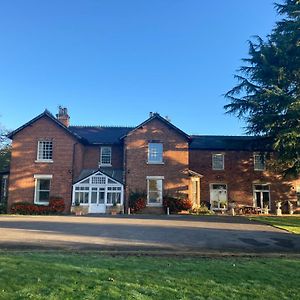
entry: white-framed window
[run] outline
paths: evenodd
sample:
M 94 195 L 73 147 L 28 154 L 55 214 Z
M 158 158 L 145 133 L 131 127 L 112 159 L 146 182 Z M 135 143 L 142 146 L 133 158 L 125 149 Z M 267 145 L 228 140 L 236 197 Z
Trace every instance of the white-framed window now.
M 95 184 L 106 184 L 106 176 L 100 175 L 96 175 L 91 178 L 92 182 L 90 183 Z
M 265 156 L 261 154 L 254 154 L 254 170 L 257 171 L 265 171 L 266 167 L 265 162 Z
M 299 208 L 300 204 L 300 186 L 299 184 L 296 188 L 297 201 L 297 205 Z
M 52 175 L 34 175 L 35 181 L 35 192 L 34 203 L 47 205 L 49 203 Z
M 153 164 L 162 164 L 163 162 L 163 144 L 161 143 L 149 143 L 148 146 L 148 163 Z
M 160 206 L 162 205 L 163 195 L 163 181 L 164 177 L 162 176 L 148 176 L 147 179 L 147 197 L 148 205 L 151 206 Z
M 112 148 L 107 146 L 103 147 L 101 147 L 100 152 L 100 165 L 103 166 L 111 166 L 112 159 Z
M 7 195 L 8 181 L 8 175 L 4 175 L 2 176 L 1 189 L 0 202 L 5 199 L 6 199 Z
M 224 170 L 224 154 L 220 153 L 214 153 L 216 154 L 212 154 L 212 169 L 215 170 Z
M 52 162 L 53 160 L 53 143 L 52 141 L 44 140 L 40 140 L 39 142 L 38 140 L 37 155 L 37 161 L 44 162 Z
M 122 188 L 120 187 L 107 187 L 107 204 L 121 204 L 121 196 Z

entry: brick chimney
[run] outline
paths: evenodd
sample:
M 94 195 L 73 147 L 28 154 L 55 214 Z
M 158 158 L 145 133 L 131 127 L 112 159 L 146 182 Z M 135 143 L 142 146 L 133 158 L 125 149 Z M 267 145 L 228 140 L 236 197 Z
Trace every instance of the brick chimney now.
M 57 119 L 64 125 L 67 127 L 69 127 L 70 123 L 70 115 L 69 117 L 67 108 L 60 106 L 59 105 L 59 109 L 58 114 L 56 114 Z

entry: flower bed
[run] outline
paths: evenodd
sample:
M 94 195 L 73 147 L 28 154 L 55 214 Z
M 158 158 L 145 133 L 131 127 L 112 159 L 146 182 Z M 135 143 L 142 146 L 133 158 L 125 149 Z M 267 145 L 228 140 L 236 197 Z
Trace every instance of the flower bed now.
M 129 206 L 131 210 L 132 213 L 136 213 L 140 211 L 146 207 L 146 203 L 147 203 L 146 199 L 146 195 L 145 193 L 137 192 L 132 192 L 129 197 Z
M 193 204 L 192 201 L 187 198 L 183 198 L 170 196 L 165 196 L 163 200 L 163 204 L 165 208 L 169 207 L 171 213 L 177 213 L 181 211 L 188 211 L 192 208 Z
M 65 204 L 63 199 L 60 197 L 51 197 L 48 205 L 43 205 L 35 204 L 27 202 L 20 202 L 12 204 L 11 209 L 11 213 L 15 214 L 32 215 L 40 215 L 55 214 L 59 214 L 63 212 L 65 208 Z

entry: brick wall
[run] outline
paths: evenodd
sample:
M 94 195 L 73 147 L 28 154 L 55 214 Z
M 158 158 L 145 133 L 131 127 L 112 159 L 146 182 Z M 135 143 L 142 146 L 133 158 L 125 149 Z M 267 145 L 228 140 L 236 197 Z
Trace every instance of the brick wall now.
M 251 206 L 253 205 L 253 183 L 269 183 L 271 191 L 270 195 L 272 204 L 271 210 L 275 211 L 275 200 L 296 200 L 296 185 L 300 185 L 300 181 L 284 181 L 280 176 L 268 171 L 254 171 L 253 152 L 243 151 L 222 151 L 190 150 L 189 161 L 191 170 L 198 172 L 204 176 L 201 179 L 201 202 L 209 202 L 210 198 L 210 184 L 215 183 L 222 183 L 227 184 L 228 199 L 236 201 L 238 203 Z M 225 153 L 225 170 L 212 170 L 212 153 Z
M 12 203 L 22 201 L 33 202 L 35 186 L 34 174 L 52 174 L 51 190 L 50 194 L 53 196 L 62 196 L 66 204 L 66 211 L 69 211 L 71 200 L 73 160 L 77 161 L 77 168 L 76 172 L 79 172 L 80 166 L 80 155 L 81 145 L 79 148 L 77 159 L 73 157 L 73 150 L 77 141 L 70 135 L 61 128 L 56 125 L 52 120 L 45 116 L 38 120 L 15 135 L 12 144 L 12 154 L 10 170 L 10 176 L 9 197 L 8 201 L 9 207 Z M 37 149 L 38 139 L 48 138 L 53 140 L 53 163 L 41 163 L 35 162 L 37 155 Z
M 146 176 L 164 176 L 164 193 L 173 193 L 180 190 L 183 192 L 187 193 L 188 191 L 189 178 L 187 173 L 189 157 L 187 140 L 181 135 L 173 129 L 170 128 L 161 121 L 154 119 L 142 127 L 129 134 L 125 139 L 124 144 L 125 151 L 126 179 L 126 198 L 128 199 L 129 192 L 137 190 L 146 192 L 147 188 Z M 159 164 L 155 165 L 147 164 L 148 142 L 152 140 L 163 142 L 163 147 L 164 155 L 163 159 L 164 163 L 163 165 Z
M 86 169 L 96 169 L 99 167 L 100 155 L 100 147 L 102 146 L 85 146 L 84 149 L 84 157 L 83 168 Z M 106 145 L 112 147 L 112 168 L 117 169 L 122 169 L 123 167 L 123 145 Z

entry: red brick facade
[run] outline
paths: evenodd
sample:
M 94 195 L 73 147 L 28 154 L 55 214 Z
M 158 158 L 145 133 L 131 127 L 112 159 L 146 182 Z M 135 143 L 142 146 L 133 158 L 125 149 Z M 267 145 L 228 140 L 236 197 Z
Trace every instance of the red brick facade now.
M 204 176 L 201 180 L 201 201 L 208 203 L 210 200 L 210 185 L 214 183 L 227 184 L 228 200 L 242 205 L 253 206 L 254 202 L 253 191 L 253 184 L 270 184 L 271 211 L 275 211 L 276 207 L 275 202 L 279 200 L 283 201 L 288 200 L 296 201 L 296 187 L 300 185 L 300 181 L 286 182 L 280 176 L 268 171 L 254 171 L 253 152 L 247 151 L 224 151 L 192 150 L 190 153 L 189 165 L 191 169 L 202 174 Z M 224 163 L 225 167 L 224 170 L 212 170 L 212 153 L 223 153 L 225 158 Z
M 189 178 L 188 174 L 189 162 L 189 147 L 188 140 L 173 129 L 160 121 L 155 119 L 132 132 L 126 137 L 124 142 L 125 154 L 125 162 L 124 166 L 126 171 L 126 186 L 127 198 L 131 191 L 136 191 L 147 192 L 147 176 L 160 176 L 164 177 L 163 182 L 163 194 L 172 194 L 178 192 L 182 192 L 188 194 Z M 163 143 L 163 164 L 148 164 L 148 143 L 152 141 Z
M 10 179 L 8 205 L 17 202 L 33 202 L 34 197 L 35 185 L 34 175 L 42 174 L 53 175 L 50 192 L 52 196 L 60 196 L 65 199 L 66 211 L 69 211 L 71 203 L 71 195 L 73 174 L 74 148 L 76 141 L 71 135 L 67 133 L 59 127 L 51 120 L 46 117 L 43 117 L 16 134 L 13 139 L 12 144 L 12 153 L 10 169 Z M 53 163 L 48 163 L 36 162 L 37 158 L 37 145 L 39 139 L 48 139 L 53 141 Z
M 254 171 L 253 156 L 253 151 L 220 151 L 197 149 L 190 149 L 191 138 L 160 117 L 153 117 L 125 135 L 120 137 L 118 143 L 90 144 L 85 139 L 78 139 L 76 135 L 68 131 L 67 127 L 61 126 L 54 120 L 46 114 L 17 131 L 12 136 L 12 157 L 11 161 L 8 205 L 22 201 L 33 202 L 35 190 L 35 175 L 52 175 L 50 195 L 63 197 L 66 204 L 66 212 L 69 212 L 72 198 L 72 184 L 84 169 L 98 169 L 100 158 L 100 146 L 111 146 L 112 151 L 111 168 L 120 170 L 124 173 L 125 205 L 130 191 L 147 191 L 147 176 L 158 176 L 163 178 L 163 194 L 186 193 L 191 197 L 191 175 L 190 170 L 202 175 L 200 183 L 200 195 L 201 203 L 210 203 L 210 184 L 227 184 L 227 199 L 242 205 L 254 206 L 253 184 L 270 184 L 271 210 L 275 211 L 275 200 L 289 200 L 296 201 L 296 191 L 300 184 L 300 180 L 291 182 L 284 182 L 280 176 L 267 171 Z M 37 162 L 37 144 L 40 139 L 53 140 L 53 162 Z M 152 142 L 161 143 L 163 147 L 163 164 L 148 164 L 148 144 Z M 217 171 L 212 170 L 212 157 L 213 153 L 223 153 L 225 158 L 225 169 Z

